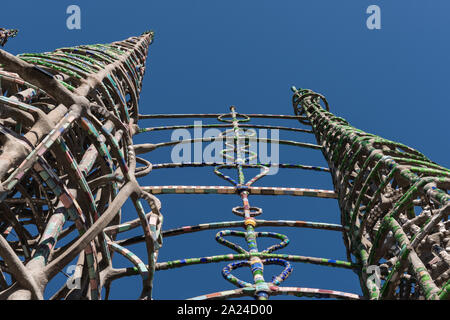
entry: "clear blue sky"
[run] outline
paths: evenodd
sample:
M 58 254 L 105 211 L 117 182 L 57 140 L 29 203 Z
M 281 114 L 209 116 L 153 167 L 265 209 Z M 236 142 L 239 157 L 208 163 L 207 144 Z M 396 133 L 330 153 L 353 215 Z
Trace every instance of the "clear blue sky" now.
M 290 85 L 309 88 L 326 95 L 333 113 L 346 119 L 355 127 L 416 148 L 439 164 L 450 168 L 448 134 L 449 104 L 450 44 L 448 40 L 450 3 L 445 0 L 424 1 L 412 0 L 382 1 L 351 0 L 215 1 L 208 0 L 120 1 L 27 1 L 2 3 L 0 14 L 1 27 L 21 29 L 18 37 L 8 42 L 6 49 L 13 53 L 50 51 L 58 47 L 120 40 L 150 29 L 155 31 L 156 36 L 150 50 L 140 107 L 141 113 L 226 113 L 232 103 L 242 113 L 269 113 L 292 114 Z M 237 196 L 168 196 L 161 196 L 165 218 L 164 229 L 220 220 L 237 220 L 230 208 L 241 204 Z M 155 299 L 186 298 L 233 287 L 220 276 L 223 263 L 196 266 L 156 273 L 154 295 Z M 254 197 L 249 202 L 264 209 L 263 219 L 290 219 L 340 223 L 338 207 L 335 201 L 288 197 Z M 340 234 L 330 231 L 273 229 L 288 234 L 291 244 L 280 252 L 340 259 L 346 259 Z M 294 272 L 286 282 L 287 286 L 317 287 L 360 293 L 359 283 L 355 274 L 349 271 L 311 265 L 294 264 Z M 216 231 L 166 238 L 159 261 L 232 252 L 214 241 Z M 142 181 L 143 185 L 179 184 L 228 185 L 213 174 L 211 168 L 155 171 Z M 260 181 L 255 185 L 332 188 L 331 179 L 325 174 L 287 170 L 287 172 Z M 301 152 L 282 146 L 280 162 L 325 165 L 320 153 L 309 151 Z M 113 287 L 111 298 L 138 298 L 141 284 L 137 276 L 129 282 L 120 279 Z M 66 7 L 77 3 L 82 9 L 82 30 L 66 29 Z M 372 4 L 380 5 L 382 30 L 366 29 L 366 8 Z M 144 134 L 136 138 L 137 142 L 169 140 L 169 134 Z M 168 149 L 161 149 L 148 157 L 154 163 L 170 161 Z M 298 133 L 281 137 L 312 142 L 306 135 Z M 163 125 L 161 121 L 145 120 L 140 126 Z M 137 217 L 128 204 L 124 216 L 130 219 Z M 133 250 L 145 259 L 143 246 L 131 246 Z M 266 280 L 280 269 L 267 267 Z M 127 262 L 116 256 L 116 266 L 130 266 Z M 248 269 L 237 273 L 250 280 Z M 52 295 L 53 284 L 46 296 Z M 189 118 L 184 123 L 193 124 Z

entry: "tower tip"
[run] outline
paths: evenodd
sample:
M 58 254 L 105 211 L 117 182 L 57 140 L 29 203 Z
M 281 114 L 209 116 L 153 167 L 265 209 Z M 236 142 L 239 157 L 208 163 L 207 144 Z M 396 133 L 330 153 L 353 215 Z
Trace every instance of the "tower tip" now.
M 154 33 L 155 34 L 153 30 L 147 30 L 143 32 L 142 35 L 147 35 L 148 34 L 152 36 L 153 37 L 154 37 Z
M 8 29 L 0 28 L 0 46 L 4 47 L 3 46 L 5 45 L 9 38 L 12 38 L 16 36 L 19 30 L 17 29 Z

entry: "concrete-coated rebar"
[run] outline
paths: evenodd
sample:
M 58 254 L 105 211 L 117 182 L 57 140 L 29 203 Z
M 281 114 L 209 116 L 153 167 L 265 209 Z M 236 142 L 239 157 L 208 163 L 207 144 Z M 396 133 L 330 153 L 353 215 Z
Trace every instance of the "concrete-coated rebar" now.
M 138 120 L 138 103 L 149 45 L 153 39 L 153 32 L 147 32 L 140 36 L 109 44 L 98 44 L 59 49 L 53 52 L 13 56 L 0 49 L 0 111 L 1 149 L 0 160 L 1 240 L 0 251 L 4 262 L 1 272 L 2 283 L 0 297 L 6 299 L 42 299 L 47 283 L 74 259 L 78 259 L 75 274 L 80 276 L 81 285 L 72 287 L 64 284 L 54 298 L 79 299 L 100 299 L 103 286 L 109 292 L 110 278 L 115 272 L 110 260 L 113 252 L 122 255 L 133 263 L 141 274 L 143 283 L 141 299 L 151 298 L 153 275 L 157 253 L 161 242 L 160 231 L 162 220 L 159 201 L 140 187 L 135 177 L 136 163 L 131 129 Z M 104 233 L 105 227 L 120 223 L 121 207 L 129 197 L 134 203 L 144 234 L 148 257 L 145 263 L 128 250 L 115 243 L 115 237 Z M 56 243 L 67 237 L 75 238 L 64 245 L 56 248 Z M 151 208 L 150 219 L 145 212 L 141 201 L 147 202 Z M 37 232 L 31 232 L 30 225 L 36 226 Z
M 140 36 L 109 44 L 86 45 L 59 49 L 52 52 L 14 56 L 0 49 L 0 238 L 0 299 L 43 299 L 49 281 L 71 264 L 76 264 L 73 278 L 81 280 L 77 286 L 64 284 L 50 299 L 109 299 L 112 281 L 131 276 L 141 276 L 140 299 L 152 299 L 154 272 L 200 264 L 228 263 L 222 270 L 222 276 L 237 288 L 197 296 L 191 299 L 224 299 L 247 296 L 262 300 L 279 295 L 303 297 L 353 299 L 449 299 L 450 245 L 449 200 L 450 170 L 436 164 L 414 149 L 356 129 L 331 113 L 325 97 L 310 90 L 294 88 L 293 104 L 295 115 L 238 114 L 234 105 L 227 114 L 139 114 L 138 104 L 149 46 L 153 40 L 153 32 L 146 32 Z M 237 195 L 243 205 L 229 208 L 240 220 L 211 222 L 162 231 L 163 218 L 158 194 Z M 341 225 L 322 222 L 256 219 L 264 210 L 250 205 L 250 197 L 262 195 L 324 198 L 338 202 L 341 210 Z M 347 249 L 347 261 L 274 252 L 287 247 L 290 241 L 285 234 L 260 230 L 267 227 L 306 228 L 341 232 Z M 305 263 L 353 270 L 359 274 L 363 296 L 336 290 L 285 286 L 281 285 L 294 270 L 294 263 Z M 157 262 L 164 237 L 180 236 L 205 230 L 218 230 L 214 240 L 234 253 Z M 206 124 L 205 128 L 224 129 L 217 137 L 155 143 L 134 144 L 132 136 L 166 130 L 195 129 L 196 125 L 163 125 L 145 128 L 139 126 L 144 119 L 181 119 L 185 118 L 216 119 L 219 124 Z M 142 156 L 159 148 L 215 140 L 224 139 L 223 162 L 152 163 Z M 190 185 L 163 185 L 141 186 L 138 180 L 156 170 L 187 167 L 215 167 L 210 171 L 231 185 L 212 186 Z M 322 152 L 330 167 L 301 164 L 251 162 L 259 156 L 249 147 L 256 142 L 275 143 Z M 320 174 L 331 174 L 334 190 L 311 189 L 306 186 L 288 188 L 280 186 L 258 187 L 252 184 L 268 175 L 270 165 L 282 169 L 308 170 Z M 281 130 L 315 135 L 318 144 L 254 137 L 254 128 Z M 305 127 L 248 124 L 251 118 L 297 120 Z M 133 220 L 122 221 L 121 209 L 129 198 L 137 214 Z M 123 255 L 132 266 L 128 268 L 115 268 L 112 263 L 113 254 Z M 253 282 L 244 281 L 232 274 L 237 268 L 250 268 Z M 268 281 L 263 267 L 275 264 L 283 270 Z M 264 249 L 259 249 L 258 238 L 275 238 L 279 243 Z M 146 257 L 140 257 L 127 247 L 139 243 L 145 243 Z M 16 32 L 0 28 L 0 44 L 4 45 Z M 142 227 L 142 235 L 118 239 L 118 235 Z M 247 169 L 260 169 L 260 173 L 246 181 Z M 224 174 L 221 169 L 236 169 L 237 180 Z M 244 238 L 247 249 L 231 241 L 231 237 Z M 379 282 L 369 271 L 374 267 L 381 271 Z

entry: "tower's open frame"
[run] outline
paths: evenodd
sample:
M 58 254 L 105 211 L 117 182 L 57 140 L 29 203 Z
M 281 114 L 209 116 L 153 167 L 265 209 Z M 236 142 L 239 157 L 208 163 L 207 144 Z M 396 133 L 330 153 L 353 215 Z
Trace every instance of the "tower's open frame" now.
M 58 49 L 54 52 L 13 56 L 0 49 L 0 257 L 0 299 L 43 299 L 48 281 L 76 260 L 74 277 L 81 280 L 74 287 L 64 283 L 51 299 L 99 299 L 108 297 L 112 280 L 139 274 L 142 279 L 140 299 L 151 299 L 155 271 L 203 263 L 231 261 L 222 271 L 223 277 L 239 288 L 204 294 L 195 299 L 220 299 L 248 296 L 263 300 L 275 295 L 286 295 L 350 299 L 449 299 L 450 246 L 449 199 L 450 171 L 434 163 L 414 149 L 353 128 L 346 121 L 331 114 L 326 99 L 310 90 L 294 89 L 293 104 L 295 115 L 239 114 L 234 106 L 224 114 L 189 114 L 139 115 L 138 105 L 148 48 L 153 39 L 153 32 L 118 42 Z M 165 146 L 197 142 L 193 140 L 133 144 L 133 135 L 149 131 L 194 128 L 195 124 L 139 128 L 139 120 L 150 119 L 183 118 L 216 118 L 220 123 L 209 126 L 224 129 L 218 138 L 226 140 L 222 162 L 193 162 L 153 164 L 141 155 Z M 156 195 L 165 193 L 198 194 L 235 194 L 241 198 L 242 206 L 230 208 L 233 213 L 242 218 L 235 221 L 220 221 L 162 231 L 161 203 Z M 282 220 L 270 221 L 257 218 L 263 209 L 250 206 L 250 197 L 255 194 L 269 196 L 302 196 L 337 199 L 341 210 L 341 224 Z M 307 132 L 316 135 L 317 144 L 294 141 L 264 139 L 266 143 L 276 143 L 321 150 L 330 167 L 282 163 L 272 164 L 251 162 L 257 156 L 250 151 L 250 143 L 264 140 L 250 134 L 256 128 Z M 347 261 L 290 254 L 273 253 L 289 244 L 289 239 L 284 234 L 257 230 L 269 226 L 300 228 L 326 229 L 342 233 L 347 250 Z M 286 287 L 281 284 L 292 271 L 292 263 L 309 263 L 356 270 L 360 278 L 364 296 L 323 288 Z M 231 254 L 157 262 L 164 237 L 220 228 L 216 241 L 236 252 Z M 200 166 L 215 167 L 214 173 L 228 182 L 227 186 L 141 186 L 137 180 L 157 169 Z M 335 190 L 251 186 L 256 181 L 265 177 L 270 166 L 331 173 Z M 291 126 L 252 125 L 250 118 L 283 119 L 299 122 L 303 127 Z M 137 212 L 135 220 L 121 222 L 121 207 L 130 198 Z M 249 266 L 253 276 L 252 283 L 241 280 L 232 274 L 233 269 Z M 280 264 L 284 270 L 270 281 L 265 278 L 263 265 Z M 134 266 L 129 268 L 114 268 L 111 257 L 114 253 L 122 255 Z M 281 242 L 263 250 L 258 249 L 258 237 L 278 238 Z M 125 247 L 138 242 L 145 242 L 146 257 L 139 257 Z M 117 234 L 142 227 L 142 236 L 117 240 Z M 224 238 L 230 236 L 245 238 L 247 249 Z M 254 177 L 246 177 L 246 168 L 257 168 L 262 171 Z M 237 180 L 225 175 L 223 169 L 237 169 Z M 73 236 L 71 241 L 59 246 L 56 241 Z M 201 138 L 203 142 L 216 138 Z

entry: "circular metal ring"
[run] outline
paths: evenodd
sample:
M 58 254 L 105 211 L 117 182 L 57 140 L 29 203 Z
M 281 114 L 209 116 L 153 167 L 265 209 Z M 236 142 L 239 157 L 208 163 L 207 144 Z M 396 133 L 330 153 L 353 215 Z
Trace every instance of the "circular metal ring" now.
M 231 123 L 234 121 L 231 119 L 224 119 L 224 117 L 232 117 L 232 114 L 222 114 L 217 117 L 217 118 L 219 121 Z M 237 117 L 243 117 L 243 119 L 237 119 L 238 122 L 246 122 L 250 121 L 250 117 L 246 115 L 237 113 L 239 114 L 236 114 Z
M 303 106 L 301 106 L 302 101 L 307 97 L 311 97 L 314 99 L 318 98 L 322 100 L 324 102 L 326 111 L 329 111 L 329 106 L 328 102 L 324 96 L 320 94 L 307 89 L 303 89 L 296 92 L 300 95 L 298 96 L 294 95 L 293 100 L 294 113 L 299 116 L 303 116 L 305 112 Z M 309 126 L 310 122 L 309 120 L 299 119 L 300 122 Z M 319 103 L 320 106 L 320 100 L 318 103 Z M 300 103 L 300 107 L 298 107 L 299 105 Z
M 262 208 L 256 207 L 250 207 L 250 217 L 253 217 L 261 215 L 263 211 Z M 245 216 L 244 209 L 242 206 L 237 206 L 239 207 L 234 207 L 232 210 L 232 212 L 236 215 L 243 217 Z

